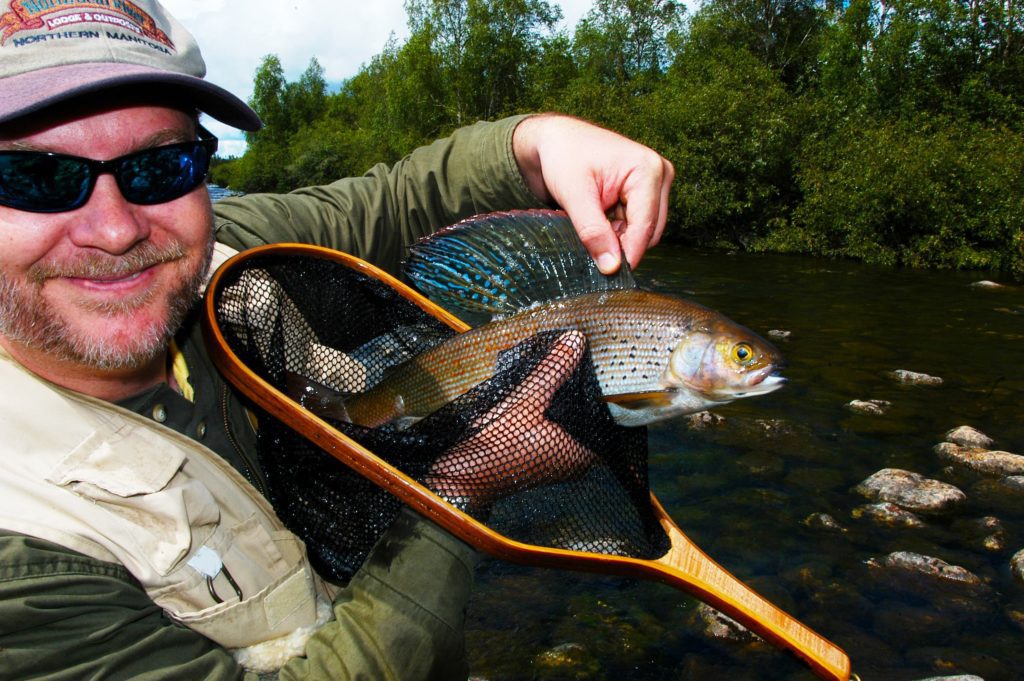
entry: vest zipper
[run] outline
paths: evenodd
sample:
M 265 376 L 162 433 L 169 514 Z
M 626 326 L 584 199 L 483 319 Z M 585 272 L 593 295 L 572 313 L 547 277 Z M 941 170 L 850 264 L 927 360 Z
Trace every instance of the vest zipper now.
M 247 451 L 240 445 L 233 432 L 229 416 L 229 405 L 230 391 L 226 384 L 222 387 L 221 406 L 221 411 L 224 429 L 233 448 L 244 466 L 243 475 L 264 497 L 269 499 L 268 491 L 262 481 L 262 477 L 257 474 L 257 467 Z

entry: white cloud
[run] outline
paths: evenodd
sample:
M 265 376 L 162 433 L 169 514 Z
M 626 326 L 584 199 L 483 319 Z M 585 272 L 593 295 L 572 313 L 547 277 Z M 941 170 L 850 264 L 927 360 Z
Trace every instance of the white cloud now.
M 294 80 L 304 71 L 313 56 L 319 61 L 329 82 L 339 82 L 351 77 L 376 54 L 380 53 L 393 35 L 401 42 L 408 34 L 403 0 L 289 0 L 163 0 L 164 6 L 193 33 L 201 47 L 208 69 L 207 78 L 245 100 L 251 95 L 253 77 L 264 56 L 274 54 L 280 58 L 287 79 Z M 211 120 L 208 127 L 222 139 L 220 154 L 226 156 L 241 153 L 245 146 L 240 132 Z M 565 0 L 551 2 L 563 9 L 563 26 L 571 29 L 592 6 L 593 0 Z

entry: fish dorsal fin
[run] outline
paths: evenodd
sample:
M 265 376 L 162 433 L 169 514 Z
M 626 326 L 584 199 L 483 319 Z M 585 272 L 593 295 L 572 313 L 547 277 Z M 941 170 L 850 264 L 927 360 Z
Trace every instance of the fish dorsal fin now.
M 535 304 L 581 294 L 637 287 L 634 278 L 625 260 L 616 275 L 608 276 L 601 273 L 583 245 L 566 213 L 552 210 L 519 210 L 478 215 L 441 230 L 416 242 L 405 265 L 405 274 L 426 296 L 443 307 L 471 319 L 511 314 Z

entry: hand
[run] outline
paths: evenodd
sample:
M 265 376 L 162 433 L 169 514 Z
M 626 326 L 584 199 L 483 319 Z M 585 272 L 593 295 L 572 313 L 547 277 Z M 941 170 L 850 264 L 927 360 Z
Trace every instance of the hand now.
M 652 150 L 627 138 L 581 120 L 559 115 L 544 114 L 524 119 L 516 128 L 513 138 L 513 151 L 526 182 L 537 197 L 546 202 L 553 201 L 568 213 L 586 247 L 604 274 L 617 271 L 623 254 L 631 266 L 637 266 L 645 251 L 659 242 L 665 226 L 670 188 L 674 177 L 674 169 L 670 162 Z
M 594 454 L 580 444 L 558 425 L 548 420 L 545 414 L 555 393 L 569 378 L 581 361 L 586 342 L 582 332 L 571 330 L 558 337 L 549 352 L 507 398 L 475 421 L 476 433 L 441 456 L 433 466 L 425 482 L 442 498 L 466 508 L 485 507 L 504 496 L 540 485 L 563 481 L 582 474 L 594 460 Z

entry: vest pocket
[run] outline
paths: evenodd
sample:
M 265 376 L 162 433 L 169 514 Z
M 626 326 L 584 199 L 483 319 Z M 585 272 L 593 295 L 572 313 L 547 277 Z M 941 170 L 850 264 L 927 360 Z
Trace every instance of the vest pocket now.
M 177 620 L 227 647 L 243 647 L 288 633 L 299 627 L 310 626 L 316 622 L 316 601 L 313 575 L 305 560 L 287 560 L 269 531 L 253 516 L 226 532 L 221 528 L 203 544 L 221 557 L 224 569 L 209 582 L 222 602 L 216 604 L 209 592 L 206 577 L 186 564 L 182 569 L 194 573 L 183 580 L 189 584 L 185 594 L 167 591 L 153 595 L 155 600 Z M 298 547 L 298 540 L 292 536 L 288 542 Z M 292 553 L 294 547 L 288 547 L 285 552 Z
M 140 431 L 133 446 L 126 441 L 92 434 L 76 447 L 47 475 L 47 480 L 93 502 L 95 509 L 108 514 L 104 520 L 96 519 L 97 524 L 115 531 L 119 540 L 137 548 L 130 553 L 137 566 L 125 565 L 145 583 L 145 575 L 152 572 L 165 578 L 190 551 L 194 534 L 210 534 L 220 521 L 220 509 L 204 483 L 177 474 L 185 462 L 185 454 Z
M 316 623 L 316 586 L 300 540 L 287 531 L 237 475 L 225 468 L 212 452 L 187 449 L 174 442 L 174 434 L 158 433 L 115 416 L 104 416 L 100 426 L 74 446 L 45 477 L 47 482 L 86 501 L 74 519 L 84 537 L 106 538 L 104 544 L 132 573 L 150 596 L 168 615 L 226 647 L 241 649 Z

